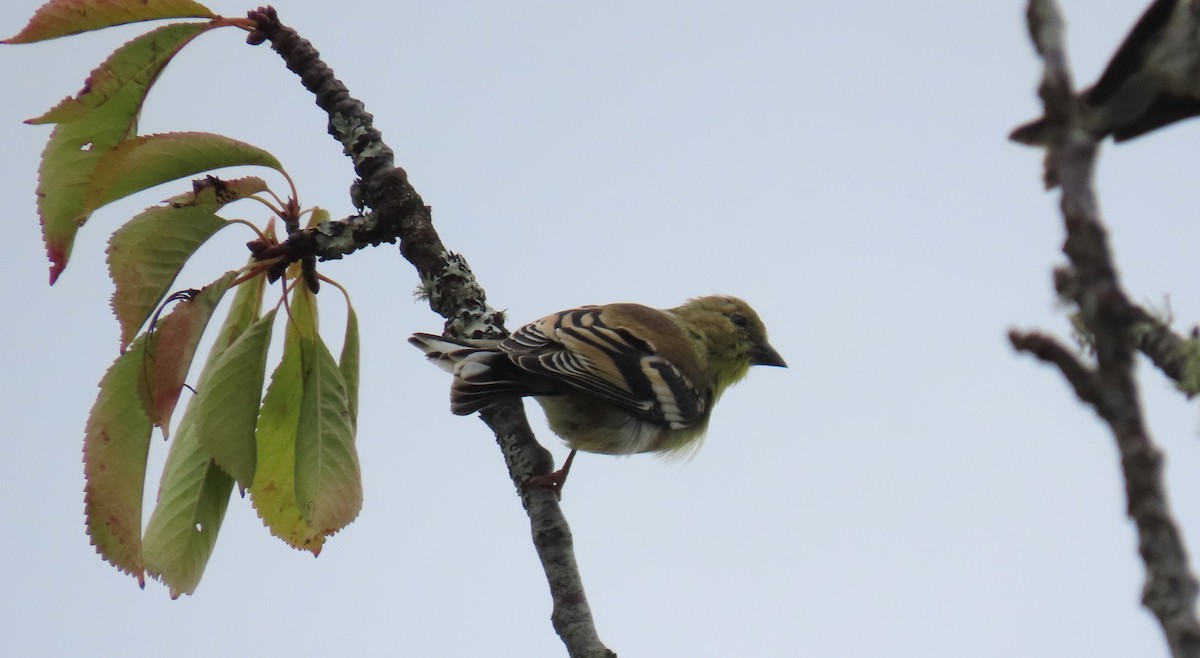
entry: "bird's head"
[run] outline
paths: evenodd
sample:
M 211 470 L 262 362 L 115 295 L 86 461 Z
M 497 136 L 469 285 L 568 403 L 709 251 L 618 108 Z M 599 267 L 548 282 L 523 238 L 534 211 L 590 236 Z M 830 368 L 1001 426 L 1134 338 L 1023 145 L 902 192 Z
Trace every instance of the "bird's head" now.
M 753 364 L 786 367 L 786 362 L 774 347 L 768 342 L 766 328 L 757 313 L 743 300 L 728 296 L 708 296 L 693 299 L 673 310 L 688 327 L 693 339 L 707 351 L 708 370 L 719 391 L 743 378 Z

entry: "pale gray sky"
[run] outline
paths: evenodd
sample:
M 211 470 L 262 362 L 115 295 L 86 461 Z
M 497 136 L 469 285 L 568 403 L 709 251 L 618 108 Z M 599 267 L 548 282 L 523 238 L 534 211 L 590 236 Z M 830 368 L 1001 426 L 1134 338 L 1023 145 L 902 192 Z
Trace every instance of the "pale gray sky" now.
M 1011 351 L 1004 334 L 1012 326 L 1068 330 L 1050 289 L 1062 234 L 1056 196 L 1040 191 L 1040 153 L 1005 142 L 1009 128 L 1039 112 L 1034 91 L 1038 69 L 1024 32 L 1024 3 L 868 2 L 785 3 L 327 2 L 281 0 L 280 18 L 311 40 L 370 112 L 428 204 L 447 246 L 467 256 L 496 306 L 509 309 L 512 325 L 575 304 L 628 300 L 663 306 L 715 291 L 743 296 L 758 308 L 791 369 L 759 369 L 721 401 L 703 449 L 689 462 L 582 455 L 563 500 L 601 637 L 622 656 L 1034 657 L 1166 655 L 1158 627 L 1138 603 L 1143 576 L 1111 436 L 1055 372 Z M 7 537 L 0 602 L 12 655 L 165 655 L 564 656 L 548 620 L 550 602 L 522 512 L 492 438 L 479 420 L 453 417 L 447 411 L 447 377 L 402 341 L 410 332 L 440 329 L 440 320 L 412 298 L 416 277 L 393 247 L 381 247 L 321 268 L 351 288 L 362 325 L 363 377 L 358 443 L 367 496 L 362 515 L 314 560 L 269 537 L 246 500 L 234 499 L 197 595 L 172 602 L 156 582 L 141 590 L 94 555 L 82 526 L 81 434 L 99 379 L 118 349 L 103 253 L 107 234 L 132 213 L 182 189 L 178 183 L 103 210 L 81 231 L 71 265 L 51 289 L 34 207 L 37 161 L 49 129 L 19 124 L 78 89 L 90 68 L 141 27 L 0 50 L 5 89 L 0 106 L 5 145 L 0 192 L 8 216 L 0 333 L 6 348 L 0 509 Z M 143 111 L 142 132 L 207 129 L 251 142 L 274 152 L 296 178 L 304 202 L 347 214 L 351 166 L 324 132 L 325 118 L 274 53 L 231 29 L 204 36 L 170 66 Z M 1195 185 L 1200 120 L 1103 151 L 1097 180 L 1124 281 L 1139 302 L 1172 307 L 1186 329 L 1200 317 L 1200 186 Z M 1142 370 L 1150 428 L 1166 452 L 1171 498 L 1193 551 L 1200 547 L 1200 413 L 1152 369 Z M 1146 1 L 1065 2 L 1072 59 L 1081 82 L 1094 80 Z M 231 229 L 212 242 L 176 286 L 196 288 L 243 259 L 247 234 Z M 0 4 L 0 33 L 15 34 L 39 3 L 16 0 Z M 167 445 L 155 439 L 147 494 L 151 500 Z M 326 325 L 338 336 L 340 301 L 324 294 Z M 237 16 L 254 6 L 213 0 L 213 10 Z M 530 406 L 541 440 L 566 455 Z M 258 209 L 234 207 L 258 222 Z

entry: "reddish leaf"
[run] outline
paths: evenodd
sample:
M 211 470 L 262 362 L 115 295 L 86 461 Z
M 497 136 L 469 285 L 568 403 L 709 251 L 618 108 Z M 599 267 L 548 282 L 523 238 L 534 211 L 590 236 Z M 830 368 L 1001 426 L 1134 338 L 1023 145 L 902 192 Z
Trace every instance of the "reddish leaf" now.
M 141 550 L 141 514 L 146 464 L 152 425 L 141 404 L 138 392 L 143 373 L 144 337 L 136 340 L 130 349 L 116 359 L 100 383 L 100 392 L 87 421 L 84 444 L 85 496 L 85 516 L 88 533 L 99 554 L 121 571 L 134 575 L 144 587 L 143 564 Z
M 157 19 L 194 17 L 199 18 L 215 18 L 214 14 L 206 7 L 190 0 L 155 0 L 151 3 L 144 0 L 51 0 L 39 8 L 26 26 L 16 35 L 0 42 L 10 44 L 28 43 L 96 30 L 112 26 Z
M 212 23 L 183 23 L 163 26 L 132 39 L 118 48 L 102 63 L 91 71 L 77 96 L 65 98 L 41 116 L 25 121 L 33 125 L 52 123 L 68 123 L 86 118 L 92 110 L 111 102 L 123 105 L 126 113 L 131 109 L 139 110 L 149 89 L 165 67 L 181 49 L 201 34 L 220 25 Z
M 167 426 L 175 407 L 200 339 L 216 306 L 238 273 L 233 270 L 178 305 L 168 315 L 160 319 L 147 341 L 146 358 L 146 374 L 142 391 L 146 412 L 153 424 L 162 428 L 165 438 L 168 433 Z
M 99 67 L 93 71 L 82 92 L 77 97 L 64 100 L 57 107 L 30 123 L 58 123 L 43 152 L 39 169 L 38 210 L 51 267 L 50 283 L 54 283 L 66 265 L 77 232 L 86 215 L 81 217 L 89 181 L 103 155 L 123 140 L 135 134 L 138 115 L 149 87 L 178 50 L 207 27 L 203 24 L 166 26 L 134 39 L 117 50 Z

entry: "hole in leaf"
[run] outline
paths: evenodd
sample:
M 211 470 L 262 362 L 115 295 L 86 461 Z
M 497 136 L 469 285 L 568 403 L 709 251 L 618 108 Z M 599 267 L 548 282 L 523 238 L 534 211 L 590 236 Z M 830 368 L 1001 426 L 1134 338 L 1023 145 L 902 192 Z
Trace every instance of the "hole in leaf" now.
M 80 150 L 83 151 L 88 151 L 92 150 L 93 146 L 93 142 L 86 142 L 80 146 Z

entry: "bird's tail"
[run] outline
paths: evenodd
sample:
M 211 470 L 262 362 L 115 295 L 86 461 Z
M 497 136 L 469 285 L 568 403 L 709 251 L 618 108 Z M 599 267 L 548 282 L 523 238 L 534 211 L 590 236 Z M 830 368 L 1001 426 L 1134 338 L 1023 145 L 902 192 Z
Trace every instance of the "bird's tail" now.
M 1023 144 L 1033 146 L 1045 146 L 1049 140 L 1049 130 L 1046 122 L 1044 118 L 1040 118 L 1019 126 L 1012 131 L 1009 136 L 1010 140 Z
M 476 347 L 454 339 L 425 333 L 415 333 L 407 341 L 422 351 L 428 360 L 447 372 L 453 374 L 457 365 L 469 356 L 480 351 L 486 351 L 487 348 Z
M 451 387 L 451 412 L 457 415 L 470 415 L 505 398 L 520 397 L 534 394 L 517 366 L 504 354 L 492 346 L 473 345 L 454 339 L 417 332 L 408 339 L 409 343 L 422 350 L 430 361 L 454 375 Z

